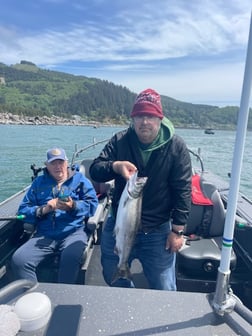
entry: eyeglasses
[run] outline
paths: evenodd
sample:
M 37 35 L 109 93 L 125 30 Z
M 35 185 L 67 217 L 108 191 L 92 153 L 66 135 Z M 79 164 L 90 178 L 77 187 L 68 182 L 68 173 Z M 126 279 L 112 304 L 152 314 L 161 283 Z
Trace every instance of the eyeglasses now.
M 137 115 L 139 116 L 135 116 L 133 119 L 136 121 L 134 122 L 144 122 L 142 121 L 150 122 L 150 123 L 155 121 L 160 118 L 150 115 Z

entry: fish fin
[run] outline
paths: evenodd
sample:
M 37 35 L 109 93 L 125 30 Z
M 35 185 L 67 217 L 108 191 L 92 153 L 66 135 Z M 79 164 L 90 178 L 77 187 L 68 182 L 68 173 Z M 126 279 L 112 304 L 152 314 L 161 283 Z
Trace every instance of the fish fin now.
M 115 246 L 114 251 L 115 254 L 118 255 L 119 255 L 119 250 L 117 246 Z
M 129 201 L 130 198 L 131 197 L 127 196 L 124 201 L 123 206 L 124 207 L 126 207 L 128 201 Z

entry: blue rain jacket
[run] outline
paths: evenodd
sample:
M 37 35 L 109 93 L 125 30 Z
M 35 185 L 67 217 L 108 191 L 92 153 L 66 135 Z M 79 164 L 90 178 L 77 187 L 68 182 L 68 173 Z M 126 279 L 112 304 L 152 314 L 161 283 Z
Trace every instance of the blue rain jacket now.
M 50 199 L 58 197 L 57 181 L 49 174 L 45 167 L 43 175 L 36 177 L 32 183 L 18 209 L 18 214 L 25 215 L 25 222 L 34 224 L 36 228 L 36 235 L 46 236 L 55 239 L 62 239 L 69 234 L 73 232 L 84 224 L 89 217 L 93 216 L 97 208 L 98 202 L 95 190 L 91 182 L 80 172 L 69 169 L 69 177 L 61 186 L 65 193 L 73 199 L 75 203 L 75 207 L 70 211 L 56 210 L 38 218 L 36 214 L 38 207 L 45 205 Z

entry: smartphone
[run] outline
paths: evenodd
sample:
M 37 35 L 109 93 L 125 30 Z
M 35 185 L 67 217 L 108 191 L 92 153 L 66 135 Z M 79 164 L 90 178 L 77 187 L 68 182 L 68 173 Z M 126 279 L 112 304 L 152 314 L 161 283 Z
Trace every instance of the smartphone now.
M 46 331 L 44 335 L 47 336 L 58 336 L 56 335 L 65 336 L 73 336 L 78 335 L 80 319 L 82 311 L 82 306 L 78 304 L 76 305 L 57 305 L 54 309 L 50 320 L 47 327 Z
M 58 199 L 64 202 L 68 202 L 69 200 L 69 196 L 61 195 L 57 198 L 60 198 Z

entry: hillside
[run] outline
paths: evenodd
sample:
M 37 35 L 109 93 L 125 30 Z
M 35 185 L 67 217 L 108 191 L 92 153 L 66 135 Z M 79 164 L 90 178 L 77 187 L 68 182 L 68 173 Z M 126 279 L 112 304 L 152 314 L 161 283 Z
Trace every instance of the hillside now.
M 38 68 L 35 64 L 27 61 L 21 61 L 20 64 L 10 66 L 0 63 L 0 114 L 9 113 L 20 116 L 33 117 L 45 117 L 50 118 L 55 117 L 71 119 L 78 118 L 84 122 L 103 122 L 120 124 L 128 122 L 130 113 L 136 94 L 125 87 L 117 85 L 107 81 L 83 76 L 77 76 L 65 73 Z M 208 127 L 226 129 L 235 127 L 237 116 L 238 107 L 230 107 L 221 108 L 214 106 L 188 103 L 179 101 L 167 96 L 162 96 L 162 101 L 164 114 L 169 117 L 176 127 L 195 127 L 206 128 Z M 249 125 L 249 129 L 252 129 L 252 117 L 250 112 Z

